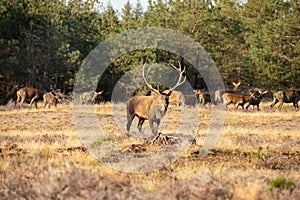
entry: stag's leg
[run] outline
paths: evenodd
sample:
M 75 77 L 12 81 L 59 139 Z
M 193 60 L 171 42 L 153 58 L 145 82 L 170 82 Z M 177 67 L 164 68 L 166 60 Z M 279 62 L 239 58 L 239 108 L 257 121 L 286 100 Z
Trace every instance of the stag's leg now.
M 20 104 L 20 108 L 22 108 L 22 106 L 25 100 L 25 98 L 22 98 Z
M 154 120 L 153 119 L 149 119 L 150 128 L 152 133 L 154 133 Z
M 280 111 L 283 105 L 283 101 L 280 101 L 279 104 L 278 108 Z
M 17 106 L 21 100 L 21 98 L 18 94 L 17 97 L 17 99 L 15 105 L 16 108 Z
M 142 133 L 142 126 L 145 120 L 145 118 L 141 118 L 141 116 L 139 119 L 138 126 L 137 126 L 140 133 Z
M 298 105 L 298 101 L 297 100 L 293 102 L 294 107 L 297 112 L 299 109 Z
M 248 111 L 248 107 L 250 106 L 250 103 L 248 103 L 248 106 L 247 104 L 246 108 Z M 253 107 L 253 111 L 254 109 L 254 105 L 252 105 Z
M 127 117 L 127 131 L 130 132 L 130 128 L 133 120 L 135 116 L 136 115 L 131 115 Z
M 33 97 L 30 103 L 30 109 L 32 105 L 33 102 L 35 104 L 35 108 L 37 108 L 37 100 L 38 98 L 37 97 Z
M 240 104 L 243 110 L 244 110 L 244 104 L 242 104 L 244 103 Z
M 274 99 L 270 106 L 269 105 L 269 109 L 271 109 L 279 102 L 275 97 Z
M 156 121 L 156 126 L 154 131 L 156 131 L 153 133 L 157 134 L 160 123 L 160 121 L 162 120 L 158 119 Z
M 157 134 L 159 125 L 160 123 L 160 119 L 154 119 L 156 120 L 151 120 L 150 123 L 151 132 L 154 134 Z

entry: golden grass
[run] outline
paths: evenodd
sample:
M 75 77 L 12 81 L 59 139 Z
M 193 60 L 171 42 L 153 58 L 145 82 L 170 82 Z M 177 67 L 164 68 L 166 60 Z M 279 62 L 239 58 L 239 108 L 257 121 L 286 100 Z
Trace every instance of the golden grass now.
M 269 102 L 264 102 L 261 107 L 262 111 L 248 111 L 236 110 L 231 107 L 227 109 L 225 124 L 221 135 L 215 147 L 204 157 L 198 156 L 198 152 L 204 139 L 211 120 L 210 108 L 199 107 L 198 123 L 199 127 L 195 135 L 196 142 L 173 163 L 160 170 L 146 173 L 127 173 L 118 171 L 102 164 L 96 159 L 84 148 L 76 129 L 73 118 L 71 105 L 60 105 L 56 108 L 46 109 L 0 109 L 0 150 L 0 195 L 6 198 L 17 197 L 21 195 L 36 198 L 48 198 L 47 194 L 78 199 L 96 197 L 93 195 L 111 195 L 117 199 L 132 198 L 144 199 L 155 198 L 161 198 L 166 195 L 173 199 L 183 198 L 196 199 L 203 197 L 218 199 L 285 199 L 297 199 L 300 194 L 300 112 L 295 112 L 290 105 L 285 105 L 282 111 L 267 109 Z M 94 110 L 100 126 L 116 146 L 123 150 L 133 144 L 141 143 L 142 140 L 127 136 L 125 131 L 126 119 L 126 111 L 124 114 L 124 104 L 106 104 L 96 105 Z M 162 133 L 175 133 L 180 126 L 181 114 L 181 109 L 194 109 L 171 107 L 161 126 Z M 270 181 L 279 177 L 284 177 L 293 182 L 294 186 L 293 190 L 282 189 L 277 191 L 270 191 Z M 70 189 L 66 191 L 61 191 L 56 188 L 65 183 Z M 191 112 L 183 117 L 192 120 L 196 116 Z M 87 193 L 71 194 L 72 190 L 83 190 Z M 137 119 L 132 126 L 132 132 L 136 132 Z M 187 129 L 192 132 L 196 130 L 192 123 Z M 46 187 L 37 187 L 48 182 L 54 183 Z M 78 182 L 77 186 L 67 181 L 68 179 Z M 109 186 L 111 189 L 103 189 L 101 184 Z M 143 128 L 149 129 L 149 125 L 146 121 Z M 81 185 L 82 177 L 84 175 L 85 184 Z M 83 110 L 82 114 L 93 114 Z M 23 190 L 17 190 L 20 186 Z M 46 191 L 43 195 L 40 191 Z

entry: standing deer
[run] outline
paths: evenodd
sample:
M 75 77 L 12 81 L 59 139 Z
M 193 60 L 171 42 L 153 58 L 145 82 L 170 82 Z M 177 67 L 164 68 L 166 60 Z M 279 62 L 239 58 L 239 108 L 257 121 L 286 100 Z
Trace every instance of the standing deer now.
M 226 105 L 226 106 L 232 103 L 235 105 L 235 106 L 237 110 L 238 106 L 241 106 L 243 110 L 244 108 L 244 104 L 248 102 L 249 102 L 249 101 L 252 97 L 253 99 L 254 93 L 251 93 L 247 96 L 235 94 L 227 93 L 226 93 L 222 95 L 223 100 Z
M 145 65 L 144 63 L 142 74 L 144 81 L 149 88 L 153 91 L 151 96 L 136 96 L 129 99 L 126 104 L 127 110 L 127 131 L 130 132 L 130 127 L 135 116 L 137 116 L 139 120 L 138 125 L 138 129 L 141 134 L 142 130 L 142 126 L 145 120 L 149 120 L 149 122 L 152 133 L 157 134 L 159 125 L 162 118 L 165 114 L 168 108 L 169 102 L 169 97 L 176 87 L 177 87 L 185 82 L 186 78 L 183 74 L 185 71 L 185 67 L 182 71 L 180 64 L 178 68 L 173 65 L 170 66 L 179 73 L 179 77 L 177 82 L 174 87 L 170 88 L 168 93 L 161 92 L 158 90 L 154 89 L 148 81 L 148 75 L 152 66 L 148 67 L 147 76 L 145 76 Z M 157 123 L 155 128 L 154 123 Z
M 280 91 L 273 93 L 273 101 L 269 108 L 271 109 L 272 108 L 279 102 L 279 104 L 278 108 L 280 111 L 281 107 L 282 109 L 283 103 L 293 103 L 293 105 L 296 111 L 300 108 L 298 106 L 298 102 L 300 99 L 300 91 L 292 90 L 288 90 L 286 91 Z
M 254 110 L 254 106 L 257 106 L 257 110 L 260 110 L 259 105 L 261 101 L 261 99 L 264 97 L 262 96 L 268 92 L 268 91 L 261 92 L 263 91 L 259 90 L 258 93 L 260 94 L 257 96 L 255 95 L 251 98 L 250 99 L 247 106 L 246 107 L 247 111 L 249 109 L 247 108 L 251 105 L 253 106 L 253 110 Z
M 184 105 L 184 96 L 182 92 L 180 91 L 176 91 L 174 90 L 169 97 L 169 103 L 178 106 Z M 171 91 L 169 90 L 164 90 L 163 93 L 167 94 Z
M 25 100 L 30 99 L 30 109 L 33 103 L 34 103 L 36 108 L 37 108 L 37 101 L 42 98 L 42 94 L 41 93 L 38 89 L 29 87 L 25 87 L 20 89 L 19 89 L 16 94 L 17 96 L 16 107 L 19 103 L 19 105 L 21 108 Z
M 203 96 L 203 95 L 202 91 L 197 89 L 194 89 L 193 92 L 195 94 L 188 95 L 184 95 L 185 105 L 195 107 L 196 103 L 201 101 L 204 99 L 200 98 L 202 99 L 199 98 Z
M 100 104 L 100 103 L 105 101 L 104 97 L 102 95 L 100 95 L 104 92 L 102 91 L 98 92 L 94 92 L 94 94 L 92 100 L 95 104 Z
M 225 91 L 220 89 L 216 90 L 215 93 L 215 97 L 214 99 L 215 103 L 219 103 L 222 102 L 222 95 L 225 93 L 236 93 L 238 89 L 239 85 L 240 87 L 241 82 L 239 81 L 238 83 L 232 82 L 233 86 L 234 86 L 233 89 L 226 89 Z
M 51 93 L 52 92 L 47 92 L 49 93 L 45 93 L 43 96 L 44 105 L 44 109 L 47 105 L 50 109 L 51 105 L 52 105 L 56 107 L 58 102 L 58 98 Z
M 207 91 L 203 91 L 199 90 L 201 92 L 199 93 L 198 94 L 199 103 L 203 105 L 204 105 L 208 103 L 212 103 L 216 104 L 215 103 L 214 101 L 211 101 L 211 96 L 209 92 Z

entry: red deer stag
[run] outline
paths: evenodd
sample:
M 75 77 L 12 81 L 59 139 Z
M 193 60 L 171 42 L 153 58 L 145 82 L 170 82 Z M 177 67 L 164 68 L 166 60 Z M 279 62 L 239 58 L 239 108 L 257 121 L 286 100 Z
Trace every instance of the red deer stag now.
M 248 108 L 251 104 L 253 107 L 252 107 L 254 111 L 254 105 L 255 106 L 257 106 L 257 110 L 260 110 L 259 105 L 263 97 L 263 95 L 267 93 L 268 91 L 261 92 L 263 91 L 259 90 L 258 93 L 259 93 L 258 96 L 255 95 L 251 98 L 250 99 L 247 106 L 246 107 L 247 111 L 248 109 Z
M 126 105 L 127 109 L 127 131 L 130 132 L 130 127 L 135 116 L 137 116 L 139 120 L 138 125 L 138 129 L 141 134 L 142 130 L 142 126 L 145 120 L 149 120 L 149 122 L 152 133 L 157 134 L 159 125 L 162 118 L 165 114 L 167 110 L 169 103 L 169 97 L 174 89 L 185 82 L 186 78 L 183 74 L 186 69 L 181 70 L 181 66 L 178 68 L 173 65 L 170 66 L 179 73 L 179 77 L 177 82 L 174 87 L 170 88 L 168 93 L 161 92 L 158 90 L 154 89 L 148 81 L 148 75 L 152 66 L 148 67 L 147 76 L 145 76 L 145 65 L 144 63 L 142 74 L 145 84 L 150 88 L 152 92 L 152 96 L 137 96 L 133 97 L 128 100 Z M 156 127 L 154 127 L 154 123 L 156 123 Z
M 288 90 L 286 91 L 280 91 L 273 93 L 273 101 L 269 108 L 271 109 L 272 108 L 279 102 L 278 110 L 279 108 L 279 111 L 282 107 L 284 102 L 285 103 L 293 103 L 293 105 L 296 111 L 300 108 L 298 106 L 298 102 L 300 99 L 300 91 L 292 90 Z
M 215 93 L 215 97 L 214 99 L 215 103 L 219 103 L 222 102 L 222 95 L 225 93 L 236 93 L 238 89 L 239 85 L 240 87 L 241 82 L 239 81 L 238 83 L 232 82 L 233 86 L 234 86 L 233 89 L 226 89 L 225 91 L 220 89 L 216 90 Z
M 49 93 L 45 93 L 43 96 L 44 106 L 45 109 L 48 105 L 49 109 L 51 106 L 52 105 L 56 107 L 58 102 L 58 98 L 50 92 L 47 92 Z
M 41 93 L 38 89 L 29 87 L 26 87 L 19 89 L 16 94 L 17 96 L 16 107 L 19 103 L 19 105 L 21 108 L 25 100 L 30 99 L 30 108 L 34 102 L 36 109 L 37 107 L 37 102 L 41 97 L 42 99 L 42 95 Z
M 241 106 L 243 110 L 244 108 L 244 104 L 248 102 L 249 102 L 249 101 L 254 95 L 254 93 L 251 93 L 247 96 L 235 94 L 227 93 L 223 94 L 222 96 L 224 104 L 226 104 L 226 106 L 232 103 L 235 105 L 235 106 L 237 110 L 238 106 Z

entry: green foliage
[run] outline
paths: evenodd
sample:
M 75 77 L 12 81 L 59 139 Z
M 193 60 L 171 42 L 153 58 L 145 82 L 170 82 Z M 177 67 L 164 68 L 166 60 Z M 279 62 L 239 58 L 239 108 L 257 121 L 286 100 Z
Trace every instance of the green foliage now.
M 262 152 L 257 152 L 256 154 L 255 152 L 255 157 L 259 159 L 264 160 L 267 158 L 267 154 Z
M 270 182 L 270 188 L 271 190 L 275 189 L 280 190 L 286 189 L 291 190 L 293 189 L 295 184 L 292 181 L 288 180 L 284 177 L 278 177 L 280 178 L 272 179 Z
M 100 146 L 105 143 L 110 143 L 112 140 L 109 138 L 101 138 L 103 139 L 99 139 L 94 141 L 93 142 L 91 145 L 92 148 L 96 148 L 96 147 Z
M 300 41 L 300 11 L 298 1 L 272 0 L 259 1 L 249 0 L 244 3 L 235 0 L 209 1 L 196 0 L 192 1 L 155 1 L 149 0 L 148 9 L 144 12 L 140 2 L 133 6 L 128 0 L 120 14 L 109 5 L 105 8 L 96 0 L 83 1 L 79 0 L 63 1 L 53 0 L 38 1 L 32 0 L 18 1 L 0 1 L 0 94 L 6 99 L 13 93 L 17 86 L 31 86 L 46 90 L 53 88 L 59 88 L 66 92 L 71 92 L 77 72 L 85 57 L 100 43 L 120 32 L 143 27 L 160 27 L 173 29 L 194 39 L 210 53 L 221 73 L 227 86 L 233 81 L 242 81 L 243 85 L 249 85 L 274 89 L 300 88 Z M 165 63 L 181 61 L 180 58 L 163 51 L 154 49 L 146 49 L 123 54 L 111 64 L 100 81 L 98 87 L 105 90 L 109 95 L 117 81 L 125 73 L 146 61 L 151 62 Z M 189 67 L 188 78 L 193 87 L 201 88 L 205 87 L 205 83 L 189 64 L 185 63 Z M 119 41 L 115 49 L 111 49 L 112 55 L 118 55 L 122 51 L 122 43 L 127 41 Z M 83 77 L 77 77 L 84 87 L 95 84 L 96 79 L 89 82 Z

